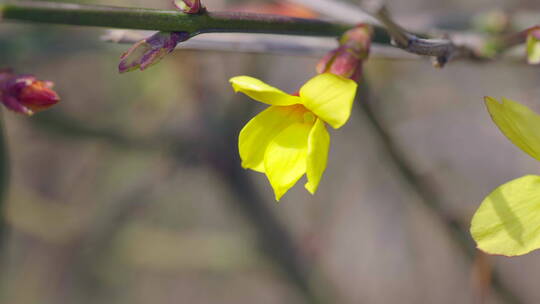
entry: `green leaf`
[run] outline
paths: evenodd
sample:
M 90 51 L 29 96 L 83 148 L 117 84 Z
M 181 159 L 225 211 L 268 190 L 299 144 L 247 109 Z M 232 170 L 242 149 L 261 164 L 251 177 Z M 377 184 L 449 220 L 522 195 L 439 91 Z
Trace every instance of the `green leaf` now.
M 527 175 L 511 181 L 498 187 L 486 197 L 473 217 L 470 231 L 479 249 L 491 254 L 498 254 L 508 256 L 514 256 L 526 254 L 540 247 L 540 176 Z
M 540 161 L 540 116 L 525 106 L 506 98 L 502 98 L 502 103 L 491 97 L 485 97 L 487 108 L 494 122 L 508 139 L 525 152 L 534 158 Z

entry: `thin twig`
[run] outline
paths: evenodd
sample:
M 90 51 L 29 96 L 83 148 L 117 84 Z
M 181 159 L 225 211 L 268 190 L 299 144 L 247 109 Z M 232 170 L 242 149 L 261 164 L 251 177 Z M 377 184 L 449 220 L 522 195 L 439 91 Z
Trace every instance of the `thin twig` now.
M 498 48 L 499 54 L 511 48 L 525 43 L 530 32 L 537 30 L 540 30 L 540 26 L 536 25 L 525 29 L 516 33 L 508 34 L 498 39 L 496 43 Z
M 195 143 L 185 138 L 171 137 L 163 138 L 159 141 L 176 144 L 170 147 L 162 144 L 148 144 L 148 140 L 140 140 L 148 146 L 148 150 L 160 153 L 164 152 L 178 163 L 193 163 L 192 153 L 204 158 L 204 163 L 217 174 L 235 197 L 229 202 L 241 211 L 254 228 L 258 236 L 262 251 L 285 273 L 285 277 L 300 292 L 306 303 L 313 304 L 326 303 L 322 289 L 312 287 L 311 274 L 308 260 L 304 257 L 290 234 L 286 228 L 261 196 L 246 171 L 240 167 L 236 147 L 237 131 L 240 127 L 239 117 L 230 117 L 214 123 L 224 124 L 218 128 L 223 133 L 210 130 L 203 136 L 204 140 L 198 139 Z M 81 123 L 64 115 L 54 115 L 43 113 L 36 117 L 49 116 L 45 119 L 31 120 L 39 125 L 39 129 L 46 132 L 68 138 L 82 140 L 98 140 L 115 147 L 124 149 L 131 147 L 135 140 L 113 131 L 89 126 L 83 127 Z M 189 153 L 176 147 L 190 146 Z M 212 124 L 212 119 L 208 116 L 208 123 Z
M 337 40 L 329 38 L 315 37 L 306 37 L 267 35 L 261 35 L 246 33 L 222 33 L 218 34 L 210 34 L 198 36 L 181 43 L 177 46 L 177 50 L 200 50 L 233 52 L 256 53 L 272 54 L 315 57 L 321 57 L 337 47 Z M 100 39 L 109 42 L 131 44 L 135 43 L 155 33 L 151 31 L 123 30 L 108 30 Z M 381 45 L 375 45 L 370 53 L 370 57 L 389 59 L 395 59 L 412 60 L 421 58 L 422 57 L 407 53 L 392 47 Z
M 437 67 L 442 67 L 448 62 L 453 59 L 459 58 L 480 59 L 474 50 L 465 46 L 458 46 L 448 39 L 427 39 L 414 34 L 410 33 L 393 21 L 386 7 L 381 1 L 374 1 L 365 6 L 368 12 L 372 14 L 386 29 L 391 37 L 394 45 L 408 52 L 419 55 L 426 56 L 431 56 L 435 58 L 434 65 Z

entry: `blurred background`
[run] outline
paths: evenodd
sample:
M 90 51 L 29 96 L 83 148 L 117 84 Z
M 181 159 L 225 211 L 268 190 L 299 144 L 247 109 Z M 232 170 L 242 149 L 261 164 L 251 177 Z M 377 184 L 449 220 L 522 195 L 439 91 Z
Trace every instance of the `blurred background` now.
M 2 210 L 5 223 L 0 244 L 0 304 L 107 303 L 115 304 L 218 303 L 540 303 L 540 252 L 516 258 L 487 257 L 476 252 L 467 230 L 472 215 L 485 195 L 498 185 L 525 174 L 540 174 L 540 165 L 504 138 L 492 123 L 483 103 L 483 96 L 507 97 L 523 102 L 540 112 L 539 70 L 517 61 L 490 63 L 455 62 L 438 71 L 428 60 L 390 60 L 374 57 L 365 65 L 365 79 L 350 122 L 338 131 L 331 130 L 331 148 L 328 167 L 316 196 L 308 195 L 301 181 L 277 204 L 264 175 L 241 169 L 237 153 L 237 135 L 244 124 L 266 107 L 232 91 L 227 80 L 236 75 L 251 75 L 292 93 L 315 73 L 316 56 L 293 56 L 210 51 L 177 51 L 152 68 L 120 75 L 116 70 L 120 55 L 130 46 L 99 41 L 104 29 L 5 22 L 0 26 L 0 64 L 54 82 L 63 101 L 53 108 L 30 118 L 2 111 L 10 169 L 9 190 Z M 508 10 L 540 10 L 538 1 L 465 1 L 393 0 L 388 5 L 398 20 L 418 20 L 435 17 L 450 20 L 497 8 Z M 137 7 L 172 8 L 167 0 L 105 0 L 79 2 Z M 205 0 L 211 10 L 274 2 Z

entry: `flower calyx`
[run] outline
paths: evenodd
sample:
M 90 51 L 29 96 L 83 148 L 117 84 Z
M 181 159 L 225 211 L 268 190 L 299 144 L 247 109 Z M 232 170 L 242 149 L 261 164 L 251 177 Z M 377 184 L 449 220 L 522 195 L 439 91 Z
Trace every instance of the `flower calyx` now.
M 339 41 L 339 47 L 325 55 L 318 64 L 316 69 L 318 73 L 330 73 L 354 80 L 359 80 L 362 70 L 363 62 L 368 58 L 373 32 L 371 26 L 364 24 L 360 24 L 355 27 L 345 32 Z

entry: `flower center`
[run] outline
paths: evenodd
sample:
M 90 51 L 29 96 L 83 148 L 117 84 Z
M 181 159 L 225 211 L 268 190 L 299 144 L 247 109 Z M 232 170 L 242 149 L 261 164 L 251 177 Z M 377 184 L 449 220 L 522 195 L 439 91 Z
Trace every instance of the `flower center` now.
M 307 112 L 303 114 L 303 119 L 304 123 L 306 123 L 313 124 L 315 122 L 316 118 L 314 114 L 312 112 L 308 111 Z

